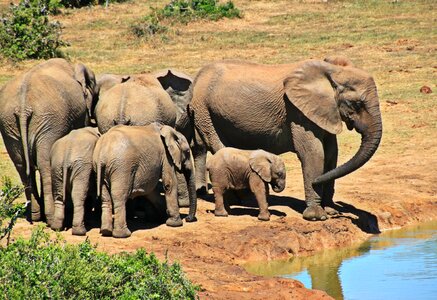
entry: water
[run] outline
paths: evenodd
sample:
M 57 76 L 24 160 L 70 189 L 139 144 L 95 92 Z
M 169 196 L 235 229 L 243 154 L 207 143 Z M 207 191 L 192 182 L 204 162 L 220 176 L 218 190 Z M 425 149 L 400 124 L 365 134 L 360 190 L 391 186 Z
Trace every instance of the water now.
M 265 276 L 281 276 L 299 280 L 308 288 L 323 290 L 336 299 L 425 299 L 437 300 L 437 221 L 383 233 L 373 237 L 357 247 L 325 251 L 317 255 L 309 257 L 298 257 L 285 261 L 276 261 L 257 263 L 251 263 L 245 266 L 249 272 Z

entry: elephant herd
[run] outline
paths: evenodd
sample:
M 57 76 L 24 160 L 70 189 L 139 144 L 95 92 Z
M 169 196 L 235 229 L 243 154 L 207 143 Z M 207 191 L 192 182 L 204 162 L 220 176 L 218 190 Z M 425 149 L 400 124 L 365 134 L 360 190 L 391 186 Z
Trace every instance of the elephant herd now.
M 189 75 L 169 69 L 154 73 L 125 75 L 103 74 L 96 78 L 93 72 L 81 63 L 74 65 L 63 59 L 50 59 L 11 80 L 0 89 L 0 129 L 4 143 L 25 187 L 26 200 L 30 203 L 29 218 L 34 221 L 45 219 L 52 229 L 63 230 L 66 198 L 71 198 L 73 205 L 72 233 L 78 235 L 86 234 L 84 223 L 85 200 L 92 190 L 101 202 L 101 235 L 127 237 L 131 235 L 126 222 L 126 202 L 138 196 L 145 196 L 153 206 L 166 210 L 168 217 L 166 224 L 170 226 L 182 226 L 179 206 L 189 206 L 188 223 L 196 220 L 197 193 L 206 193 L 208 189 L 206 173 L 208 168 L 215 199 L 217 216 L 227 216 L 223 203 L 223 192 L 228 189 L 252 189 L 260 208 L 259 220 L 269 220 L 267 199 L 270 184 L 277 193 L 285 188 L 285 165 L 277 154 L 294 151 L 301 162 L 307 207 L 302 216 L 308 220 L 326 220 L 329 214 L 337 214 L 333 200 L 335 180 L 363 166 L 374 154 L 381 140 L 382 125 L 376 86 L 372 77 L 343 57 L 330 57 L 323 60 L 307 60 L 292 64 L 266 65 L 237 61 L 221 61 L 202 67 L 193 81 Z M 337 167 L 338 149 L 336 135 L 342 131 L 342 121 L 349 130 L 355 129 L 363 138 L 356 154 L 344 164 Z M 40 173 L 41 187 L 39 193 L 36 186 L 36 170 Z M 207 150 L 214 155 L 206 162 Z

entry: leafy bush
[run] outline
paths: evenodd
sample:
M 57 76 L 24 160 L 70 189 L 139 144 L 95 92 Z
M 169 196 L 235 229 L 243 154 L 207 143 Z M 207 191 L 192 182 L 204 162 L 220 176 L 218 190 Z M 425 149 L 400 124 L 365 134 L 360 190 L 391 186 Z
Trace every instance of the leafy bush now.
M 98 5 L 106 4 L 106 0 L 59 0 L 61 5 L 64 7 L 69 8 L 79 8 L 87 6 Z M 110 0 L 107 2 L 112 3 L 116 2 L 119 3 L 128 1 L 130 0 Z
M 21 203 L 13 203 L 22 193 L 24 189 L 20 186 L 16 185 L 12 185 L 11 179 L 8 177 L 3 177 L 3 185 L 0 191 L 0 240 L 9 235 L 14 225 L 17 218 L 24 215 L 25 211 L 25 204 Z M 2 223 L 8 219 L 9 224 L 5 226 Z
M 126 253 L 111 256 L 105 253 L 98 252 L 94 246 L 87 240 L 78 245 L 70 245 L 61 241 L 60 236 L 55 240 L 50 240 L 49 234 L 45 232 L 43 226 L 39 226 L 33 232 L 30 240 L 19 239 L 7 247 L 0 250 L 0 289 L 2 296 L 6 299 L 195 299 L 197 287 L 190 283 L 183 273 L 179 264 L 171 264 L 167 262 L 160 263 L 154 254 L 148 254 L 142 249 L 130 254 Z
M 49 22 L 48 16 L 49 12 L 57 9 L 57 0 L 23 0 L 18 4 L 11 4 L 9 12 L 0 19 L 0 54 L 13 60 L 22 60 L 32 58 L 36 59 L 45 58 L 43 59 L 62 56 L 59 48 L 68 44 L 60 39 L 61 29 L 61 24 L 58 22 Z
M 241 18 L 242 15 L 239 9 L 235 7 L 232 1 L 229 1 L 224 4 L 220 4 L 217 0 L 173 0 L 163 8 L 159 9 L 155 8 L 151 8 L 152 12 L 139 23 L 132 26 L 133 33 L 138 37 L 144 37 L 151 36 L 158 33 L 164 33 L 168 31 L 168 27 L 161 24 L 176 23 L 182 23 L 186 24 L 191 21 L 202 19 L 204 19 L 216 21 L 223 18 Z
M 224 4 L 219 4 L 217 0 L 173 0 L 162 9 L 157 11 L 158 18 L 169 18 L 179 22 L 186 23 L 192 20 L 201 19 L 218 20 L 225 17 L 228 18 L 241 18 L 241 12 L 234 6 L 233 2 L 229 1 Z

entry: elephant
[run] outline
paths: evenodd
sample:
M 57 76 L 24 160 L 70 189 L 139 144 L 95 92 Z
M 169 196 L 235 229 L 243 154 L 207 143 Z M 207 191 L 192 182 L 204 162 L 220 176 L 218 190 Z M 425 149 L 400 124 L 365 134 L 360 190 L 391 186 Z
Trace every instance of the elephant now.
M 110 127 L 120 123 L 129 123 L 129 125 L 142 125 L 157 121 L 164 123 L 169 122 L 173 126 L 177 123 L 183 114 L 186 114 L 186 108 L 191 96 L 189 93 L 192 79 L 189 75 L 172 69 L 164 69 L 153 73 L 128 75 L 104 74 L 100 75 L 97 81 L 99 94 L 102 98 L 98 107 L 96 107 L 96 114 L 100 119 L 100 129 L 102 133 L 106 132 Z M 136 86 L 130 85 L 119 85 L 126 82 L 136 83 Z M 117 88 L 111 90 L 116 85 Z M 175 121 L 172 120 L 174 115 Z M 105 93 L 110 90 L 110 93 Z
M 307 220 L 326 220 L 328 215 L 337 213 L 333 199 L 335 180 L 352 172 L 364 165 L 373 155 L 378 148 L 382 135 L 382 124 L 376 85 L 374 79 L 365 71 L 351 65 L 347 59 L 326 58 L 326 61 L 312 59 L 291 64 L 267 65 L 238 61 L 225 61 L 213 63 L 202 68 L 197 75 L 192 85 L 192 99 L 189 105 L 188 112 L 193 131 L 196 178 L 198 188 L 205 190 L 206 186 L 205 165 L 207 149 L 213 153 L 225 147 L 233 147 L 243 149 L 263 149 L 278 155 L 290 151 L 296 152 L 301 163 L 304 182 L 306 206 L 302 216 Z M 362 136 L 360 147 L 353 157 L 341 166 L 337 167 L 338 146 L 336 137 L 342 130 L 342 120 L 350 131 L 354 129 Z
M 119 124 L 128 125 L 145 125 L 156 121 L 177 128 L 186 127 L 187 123 L 180 122 L 185 125 L 176 126 L 183 115 L 186 115 L 186 107 L 188 102 L 191 98 L 188 93 L 192 80 L 188 75 L 171 69 L 167 69 L 148 74 L 124 75 L 104 74 L 99 78 L 98 83 L 100 94 L 99 100 L 95 110 L 95 114 L 98 128 L 102 134 L 106 132 L 112 127 Z M 178 174 L 178 181 L 180 182 L 179 195 L 178 199 L 181 206 L 189 206 L 188 190 L 184 189 L 187 185 L 182 176 Z
M 268 210 L 267 198 L 269 194 L 269 183 L 275 192 L 281 192 L 285 189 L 286 173 L 285 165 L 282 159 L 278 156 L 263 150 L 242 150 L 230 147 L 226 147 L 217 151 L 208 161 L 206 166 L 209 173 L 215 200 L 215 210 L 214 212 L 216 216 L 228 216 L 223 201 L 223 195 L 226 190 L 231 189 L 239 190 L 249 188 L 254 193 L 258 203 L 260 211 L 258 219 L 264 221 L 270 220 L 270 214 Z
M 196 221 L 195 215 L 197 202 L 195 186 L 195 177 L 189 144 L 183 135 L 169 126 L 155 123 L 144 126 L 131 126 L 119 125 L 112 128 L 99 139 L 93 154 L 93 166 L 97 176 L 97 190 L 102 202 L 102 216 L 101 235 L 106 236 L 111 236 L 119 238 L 129 237 L 131 233 L 127 226 L 126 219 L 126 203 L 129 198 L 134 198 L 138 196 L 145 196 L 158 207 L 162 203 L 158 185 L 160 178 L 164 187 L 165 199 L 168 217 L 166 224 L 173 227 L 181 226 L 182 222 L 179 211 L 177 192 L 178 187 L 176 173 L 183 173 L 188 183 L 189 199 L 190 203 L 188 216 L 186 218 L 187 223 Z M 114 222 L 112 222 L 112 211 L 114 211 Z
M 50 155 L 50 159 L 52 182 L 52 187 L 54 198 L 54 217 L 50 228 L 56 230 L 61 230 L 64 225 L 65 207 L 66 199 L 70 196 L 74 209 L 73 214 L 72 235 L 85 235 L 86 231 L 84 221 L 85 202 L 90 188 L 90 181 L 95 183 L 93 171 L 93 152 L 100 135 L 97 128 L 93 127 L 86 127 L 78 129 L 72 131 L 67 135 L 58 140 L 53 144 Z
M 26 198 L 30 206 L 28 217 L 30 221 L 42 220 L 41 205 L 48 223 L 51 223 L 54 210 L 50 169 L 50 150 L 55 141 L 69 133 L 73 129 L 84 127 L 90 120 L 92 107 L 97 95 L 96 82 L 94 74 L 91 70 L 81 63 L 73 65 L 64 59 L 56 58 L 42 62 L 23 74 L 16 77 L 4 85 L 0 91 L 0 129 L 6 148 L 25 187 Z M 36 170 L 39 170 L 42 188 L 41 195 L 38 195 L 35 179 Z

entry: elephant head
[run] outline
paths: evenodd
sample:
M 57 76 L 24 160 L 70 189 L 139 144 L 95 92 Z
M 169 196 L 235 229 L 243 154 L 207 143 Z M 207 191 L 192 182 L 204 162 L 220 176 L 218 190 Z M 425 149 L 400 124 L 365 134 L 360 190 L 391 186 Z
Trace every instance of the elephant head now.
M 195 178 L 193 162 L 189 145 L 185 137 L 180 133 L 168 126 L 157 123 L 155 123 L 159 129 L 161 137 L 176 170 L 183 173 L 188 184 L 189 204 L 189 214 L 186 218 L 187 223 L 196 221 L 195 213 L 196 213 L 197 202 L 195 182 Z
M 358 151 L 348 162 L 316 178 L 312 185 L 324 183 L 344 176 L 358 169 L 370 159 L 378 148 L 382 134 L 382 124 L 376 85 L 372 77 L 364 71 L 354 67 L 347 63 L 336 63 L 336 59 L 328 59 L 329 62 L 317 61 L 312 60 L 303 62 L 284 82 L 287 99 L 304 114 L 307 118 L 320 127 L 332 134 L 339 134 L 342 129 L 342 120 L 346 123 L 348 130 L 354 129 L 362 135 L 362 141 Z
M 98 94 L 100 95 L 114 86 L 114 85 L 128 81 L 131 77 L 132 76 L 126 75 L 106 74 L 102 74 L 98 76 L 97 80 L 97 84 Z
M 263 150 L 255 150 L 251 155 L 249 159 L 249 164 L 251 169 L 260 176 L 263 181 L 270 184 L 275 192 L 281 192 L 285 189 L 286 175 L 286 171 L 284 163 L 280 157 L 267 152 Z
M 93 118 L 93 113 L 98 97 L 99 90 L 94 73 L 88 68 L 84 65 L 80 63 L 75 65 L 74 74 L 75 79 L 79 82 L 82 88 L 86 103 L 87 111 L 89 119 Z

